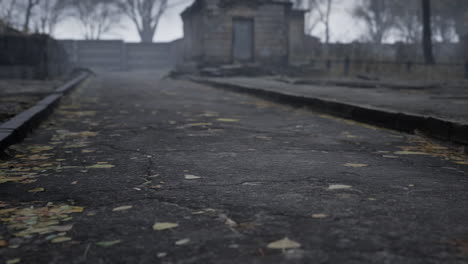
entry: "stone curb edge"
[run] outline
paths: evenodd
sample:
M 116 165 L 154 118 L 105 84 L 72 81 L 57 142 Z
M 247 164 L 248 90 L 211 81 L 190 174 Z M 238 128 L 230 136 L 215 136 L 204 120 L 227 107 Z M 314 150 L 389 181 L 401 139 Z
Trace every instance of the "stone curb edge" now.
M 51 114 L 53 110 L 58 104 L 63 96 L 69 93 L 72 89 L 76 87 L 92 75 L 92 73 L 88 71 L 81 71 L 78 75 L 59 87 L 53 92 L 30 108 L 20 113 L 11 119 L 1 124 L 0 125 L 0 152 L 12 145 L 20 142 L 35 128 L 46 118 Z
M 299 107 L 306 107 L 314 111 L 320 112 L 373 125 L 389 129 L 410 133 L 420 132 L 427 136 L 457 144 L 468 145 L 468 124 L 464 124 L 429 116 L 424 116 L 401 112 L 397 112 L 365 106 L 342 102 L 334 101 L 316 97 L 307 97 L 286 93 L 282 93 L 244 85 L 230 84 L 214 80 L 210 80 L 201 78 L 192 77 L 188 80 L 195 82 L 233 91 L 237 92 L 250 94 L 262 98 Z

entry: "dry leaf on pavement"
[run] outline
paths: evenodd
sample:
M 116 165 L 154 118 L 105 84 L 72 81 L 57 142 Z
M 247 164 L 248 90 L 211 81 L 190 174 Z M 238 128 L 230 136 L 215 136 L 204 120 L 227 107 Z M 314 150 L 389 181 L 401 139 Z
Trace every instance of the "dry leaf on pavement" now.
M 338 190 L 351 189 L 352 187 L 352 186 L 340 184 L 333 184 L 334 185 L 330 185 L 328 188 L 328 190 Z
M 351 163 L 347 163 L 343 165 L 346 167 L 350 167 L 357 168 L 367 167 L 370 165 L 366 164 L 361 164 Z
M 130 209 L 134 207 L 130 205 L 128 206 L 122 206 L 114 208 L 112 211 L 116 212 L 119 211 L 125 211 Z
M 185 175 L 185 179 L 188 180 L 194 180 L 201 179 L 201 177 L 193 175 L 187 175 L 189 174 Z
M 286 237 L 286 238 L 273 242 L 269 243 L 267 246 L 267 248 L 274 249 L 291 249 L 300 248 L 301 246 L 301 244 L 295 241 L 293 241 Z
M 178 227 L 178 224 L 174 223 L 164 222 L 158 222 L 153 225 L 153 230 L 159 231 L 171 229 Z
M 114 240 L 112 241 L 105 241 L 97 242 L 96 244 L 97 246 L 106 247 L 110 247 L 114 245 L 118 244 L 122 242 L 121 240 Z

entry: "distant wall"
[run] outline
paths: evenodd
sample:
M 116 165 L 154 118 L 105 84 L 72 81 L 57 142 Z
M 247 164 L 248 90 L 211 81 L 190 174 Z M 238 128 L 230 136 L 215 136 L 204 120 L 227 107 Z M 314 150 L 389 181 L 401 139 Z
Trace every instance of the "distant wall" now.
M 59 77 L 69 72 L 71 68 L 67 54 L 62 45 L 57 41 L 46 35 L 0 35 L 0 78 L 36 79 L 50 79 Z
M 180 44 L 180 40 L 166 43 L 126 43 L 120 40 L 98 40 L 94 41 L 82 40 L 60 40 L 64 46 L 73 62 L 77 67 L 83 67 L 98 70 L 109 70 L 107 71 L 124 70 L 153 69 L 171 67 L 177 63 L 178 59 L 183 55 L 173 49 Z
M 422 49 L 419 44 L 407 44 L 401 43 L 389 44 L 355 43 L 337 44 L 335 43 L 327 45 L 322 43 L 315 43 L 311 42 L 307 47 L 313 59 L 343 59 L 347 57 L 351 60 L 387 61 L 396 62 L 406 62 L 410 61 L 414 63 L 422 63 L 424 60 Z M 459 43 L 434 43 L 433 48 L 435 57 L 437 62 L 446 63 L 461 63 L 464 50 Z

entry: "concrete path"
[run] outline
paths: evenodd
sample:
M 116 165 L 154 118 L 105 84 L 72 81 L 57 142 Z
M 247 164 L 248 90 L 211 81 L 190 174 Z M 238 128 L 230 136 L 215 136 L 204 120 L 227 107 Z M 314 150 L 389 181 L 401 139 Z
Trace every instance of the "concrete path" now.
M 468 157 L 419 137 L 406 135 L 268 102 L 183 81 L 161 79 L 162 73 L 103 74 L 71 94 L 51 118 L 22 144 L 13 146 L 10 151 L 11 158 L 0 162 L 0 263 L 300 263 L 468 263 Z

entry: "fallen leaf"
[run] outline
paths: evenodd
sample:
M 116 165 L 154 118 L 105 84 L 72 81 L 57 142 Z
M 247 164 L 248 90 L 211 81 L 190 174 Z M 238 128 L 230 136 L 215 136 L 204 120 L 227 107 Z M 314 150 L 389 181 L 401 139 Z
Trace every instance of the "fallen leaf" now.
M 359 164 L 351 163 L 348 163 L 344 164 L 344 166 L 349 167 L 358 168 L 367 167 L 370 165 L 366 164 Z
M 353 186 L 338 184 L 332 184 L 334 185 L 330 185 L 328 188 L 328 190 L 336 190 L 351 189 L 352 187 Z
M 210 126 L 213 124 L 211 123 L 190 123 L 192 124 L 188 124 L 187 127 L 191 127 L 206 126 Z
M 8 242 L 5 240 L 0 240 L 0 247 L 3 247 L 8 246 Z
M 178 227 L 179 225 L 175 223 L 163 222 L 159 222 L 161 223 L 155 223 L 153 226 L 153 230 L 159 231 L 171 229 Z
M 64 237 L 58 237 L 51 240 L 52 243 L 61 243 L 69 241 L 71 241 L 71 238 L 70 237 L 66 237 L 62 236 Z
M 237 122 L 241 121 L 237 119 L 225 118 L 220 118 L 216 119 L 217 121 L 222 122 Z
M 6 264 L 16 264 L 21 262 L 21 259 L 19 258 L 14 258 L 16 259 L 11 259 L 6 261 Z
M 66 232 L 70 231 L 73 227 L 73 225 L 65 225 L 63 226 L 52 226 L 48 227 L 49 230 L 59 232 Z
M 96 245 L 98 246 L 105 247 L 109 247 L 113 246 L 122 242 L 121 240 L 115 240 L 111 241 L 105 241 L 97 242 Z
M 464 165 L 468 165 L 468 162 L 454 162 L 457 164 Z
M 175 245 L 180 246 L 185 245 L 189 243 L 190 243 L 190 239 L 188 238 L 184 238 L 186 239 L 182 239 L 175 242 Z
M 85 167 L 88 169 L 108 169 L 113 168 L 116 166 L 109 164 L 96 164 L 94 165 Z
M 428 153 L 423 152 L 407 151 L 397 151 L 399 152 L 395 152 L 394 154 L 399 155 L 431 155 Z
M 455 240 L 451 242 L 451 243 L 458 247 L 458 249 L 461 253 L 462 254 L 468 256 L 468 240 Z
M 221 220 L 223 220 L 226 225 L 232 228 L 235 228 L 239 225 L 236 222 L 227 216 L 223 214 L 222 214 L 219 216 Z
M 329 215 L 321 213 L 317 213 L 319 214 L 312 214 L 312 218 L 317 219 L 324 219 L 329 217 Z
M 83 212 L 85 208 L 83 207 L 73 206 L 69 212 L 74 213 L 81 213 Z
M 114 208 L 112 211 L 116 212 L 119 211 L 125 211 L 130 209 L 134 207 L 130 205 L 128 206 L 122 206 Z
M 0 211 L 0 215 L 8 214 L 17 210 L 17 208 L 10 208 L 8 209 L 1 209 Z
M 188 175 L 185 175 L 185 179 L 188 180 L 194 180 L 201 179 L 201 177 L 193 175 L 186 174 Z
M 301 244 L 297 242 L 291 240 L 286 237 L 286 238 L 273 242 L 269 243 L 267 246 L 267 248 L 272 249 L 289 249 L 300 248 L 301 246 Z
M 161 252 L 157 254 L 158 259 L 159 258 L 163 258 L 167 256 L 167 253 L 165 252 Z
M 78 184 L 78 181 L 74 181 L 70 184 L 74 185 Z
M 35 188 L 37 189 L 32 189 L 27 192 L 34 193 L 43 192 L 46 190 L 43 188 Z

